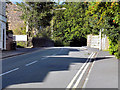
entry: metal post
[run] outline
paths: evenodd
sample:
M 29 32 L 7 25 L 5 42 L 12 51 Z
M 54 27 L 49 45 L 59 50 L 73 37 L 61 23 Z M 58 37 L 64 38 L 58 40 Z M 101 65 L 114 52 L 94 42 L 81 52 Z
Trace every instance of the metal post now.
M 28 30 L 29 26 L 28 25 L 28 21 L 25 23 L 27 24 L 26 27 L 26 33 L 27 37 L 26 48 L 28 45 Z
M 102 50 L 102 40 L 101 36 L 102 36 L 101 30 L 100 28 L 99 37 L 99 43 L 100 41 L 99 46 L 99 50 Z
M 52 39 L 53 37 L 53 16 L 52 18 L 52 23 L 51 34 Z M 53 9 L 52 11 L 52 16 L 53 14 Z

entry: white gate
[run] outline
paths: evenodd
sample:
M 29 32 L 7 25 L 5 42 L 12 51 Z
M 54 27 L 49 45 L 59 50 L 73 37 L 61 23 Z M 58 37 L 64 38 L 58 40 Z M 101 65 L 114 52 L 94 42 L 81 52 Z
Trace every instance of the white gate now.
M 94 48 L 99 48 L 99 43 L 100 45 L 99 41 L 100 43 L 99 35 L 95 35 L 97 36 L 92 36 L 91 41 L 91 47 Z
M 106 35 L 102 36 L 102 38 L 100 38 L 100 35 L 89 35 L 87 36 L 87 46 L 92 48 L 97 48 L 101 50 L 102 49 L 102 50 L 107 50 L 109 48 L 109 41 Z M 100 49 L 100 48 L 102 48 Z M 100 45 L 101 44 L 101 45 Z

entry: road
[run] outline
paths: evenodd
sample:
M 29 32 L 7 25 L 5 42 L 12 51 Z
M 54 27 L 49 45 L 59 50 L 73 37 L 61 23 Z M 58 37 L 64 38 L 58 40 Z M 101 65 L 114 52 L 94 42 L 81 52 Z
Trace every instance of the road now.
M 0 75 L 0 79 L 2 76 L 2 88 L 81 88 L 83 85 L 84 87 L 85 80 L 88 74 L 89 70 L 92 66 L 93 60 L 97 54 L 94 50 L 94 52 L 90 51 L 83 47 L 56 47 L 58 48 L 52 47 L 54 48 L 50 48 L 38 51 L 32 52 L 31 53 L 13 57 L 4 59 L 2 61 L 2 72 Z

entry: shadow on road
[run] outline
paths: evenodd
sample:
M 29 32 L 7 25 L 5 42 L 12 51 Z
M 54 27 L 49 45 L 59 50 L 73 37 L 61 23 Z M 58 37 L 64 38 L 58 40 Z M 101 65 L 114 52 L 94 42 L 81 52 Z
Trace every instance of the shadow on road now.
M 45 79 L 48 74 L 53 71 L 69 71 L 70 67 L 70 65 L 74 65 L 76 63 L 85 63 L 87 59 L 88 58 L 84 58 L 66 57 L 64 55 L 68 56 L 66 55 L 68 55 L 70 51 L 80 51 L 77 49 L 70 49 L 64 48 L 64 49 L 61 53 L 63 54 L 59 54 L 56 56 L 52 56 L 47 59 L 43 60 L 39 60 L 38 63 L 32 65 L 32 66 L 20 68 L 19 70 L 12 73 L 8 74 L 4 76 L 3 75 L 2 81 L 3 85 L 2 83 L 3 88 L 7 87 L 7 86 L 20 84 L 35 83 L 40 83 L 44 82 Z M 110 57 L 102 58 L 104 57 L 100 57 L 95 59 L 97 60 L 95 61 L 102 60 L 108 60 L 109 58 Z

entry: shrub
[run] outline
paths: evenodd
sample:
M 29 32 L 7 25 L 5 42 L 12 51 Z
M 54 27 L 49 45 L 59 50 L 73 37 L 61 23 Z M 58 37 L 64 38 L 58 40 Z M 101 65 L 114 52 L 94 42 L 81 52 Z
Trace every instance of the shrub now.
M 109 48 L 110 54 L 115 55 L 119 60 L 120 58 L 120 41 L 114 42 L 116 41 L 110 41 L 110 47 Z
M 63 42 L 63 45 L 66 46 L 70 46 L 70 41 L 66 42 Z
M 110 40 L 109 45 L 110 45 L 109 48 L 110 54 L 114 55 L 118 50 L 118 43 Z
M 27 43 L 23 41 L 17 41 L 17 48 L 23 48 L 27 47 Z
M 14 35 L 26 35 L 26 27 L 20 27 L 13 30 Z
M 63 41 L 59 39 L 54 41 L 54 46 L 57 47 L 64 46 L 63 42 L 61 42 Z
M 46 38 L 50 38 L 51 36 L 51 29 L 48 25 L 46 28 L 43 28 L 33 37 L 44 38 L 42 37 Z
M 81 47 L 82 46 L 86 46 L 87 44 L 87 39 L 84 37 L 79 37 L 81 38 L 75 37 L 71 40 L 70 45 L 70 46 Z
M 118 51 L 117 56 L 119 60 L 120 58 L 120 39 L 118 42 Z
M 41 37 L 40 38 L 34 37 L 32 40 L 33 47 L 53 47 L 54 46 L 54 42 L 50 39 L 49 38 Z

